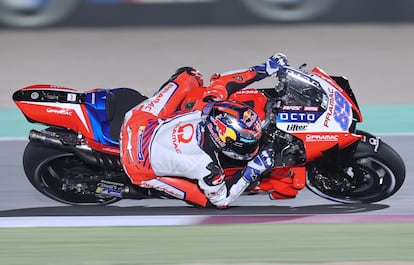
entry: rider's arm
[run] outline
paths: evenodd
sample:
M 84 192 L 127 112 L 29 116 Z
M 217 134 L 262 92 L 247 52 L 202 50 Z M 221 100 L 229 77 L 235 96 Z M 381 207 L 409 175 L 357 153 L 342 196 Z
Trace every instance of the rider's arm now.
M 224 100 L 228 98 L 228 96 L 237 91 L 242 89 L 255 82 L 263 79 L 268 76 L 265 72 L 261 71 L 257 71 L 253 68 L 249 68 L 251 69 L 247 69 L 230 72 L 221 73 L 217 73 L 212 76 L 210 80 L 211 82 L 209 86 L 207 87 L 203 96 L 204 99 L 208 98 Z
M 251 67 L 251 68 L 221 73 L 217 73 L 212 76 L 210 80 L 210 85 L 206 89 L 202 99 L 224 100 L 228 98 L 228 96 L 235 92 L 242 89 L 255 82 L 276 74 L 283 66 L 287 65 L 287 60 L 285 55 L 279 53 L 270 57 L 265 63 Z
M 140 109 L 142 111 L 150 113 L 157 117 L 168 117 L 174 114 L 179 108 L 181 103 L 186 96 L 195 88 L 203 85 L 203 81 L 201 76 L 197 70 L 191 67 L 184 67 L 179 69 L 178 69 L 176 73 L 165 83 L 161 87 L 159 91 L 152 97 L 143 102 Z
M 237 173 L 228 180 L 224 180 L 226 177 L 221 167 L 213 162 L 208 165 L 207 168 L 209 170 L 210 174 L 199 180 L 198 184 L 212 204 L 219 208 L 225 208 L 242 194 L 250 184 L 256 180 L 260 175 L 273 166 L 273 155 L 271 151 L 267 149 L 264 149 L 259 152 L 254 159 L 248 162 L 242 171 Z
M 201 179 L 199 179 L 198 184 L 201 190 L 203 190 L 205 195 L 209 201 L 210 204 L 216 207 L 221 208 L 225 208 L 231 203 L 238 198 L 243 191 L 249 186 L 249 182 L 242 178 L 240 172 L 233 176 L 232 175 L 230 180 L 224 181 L 225 178 L 231 176 L 225 176 L 222 168 L 218 165 L 213 162 L 206 167 L 210 172 L 210 174 Z

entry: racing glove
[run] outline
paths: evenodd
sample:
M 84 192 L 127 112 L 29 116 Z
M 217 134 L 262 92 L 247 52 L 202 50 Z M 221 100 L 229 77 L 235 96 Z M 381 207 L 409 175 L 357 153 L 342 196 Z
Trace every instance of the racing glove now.
M 255 181 L 259 175 L 260 176 L 263 173 L 268 169 L 272 168 L 274 163 L 274 153 L 272 149 L 268 148 L 264 148 L 263 150 L 259 151 L 255 158 L 248 162 L 242 173 L 242 176 L 246 181 L 251 182 Z
M 266 62 L 260 65 L 252 67 L 257 71 L 266 72 L 267 75 L 270 76 L 276 75 L 283 67 L 288 65 L 288 61 L 286 55 L 285 55 L 281 53 L 277 53 L 277 54 L 272 55 Z

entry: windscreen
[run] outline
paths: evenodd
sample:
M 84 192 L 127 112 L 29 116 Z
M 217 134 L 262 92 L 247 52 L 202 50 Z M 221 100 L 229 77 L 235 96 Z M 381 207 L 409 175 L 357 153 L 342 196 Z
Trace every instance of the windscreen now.
M 288 73 L 287 78 L 286 101 L 286 105 L 296 105 L 314 107 L 318 107 L 324 110 L 326 109 L 326 102 L 328 97 L 324 91 L 321 88 L 318 82 L 308 77 L 298 73 Z

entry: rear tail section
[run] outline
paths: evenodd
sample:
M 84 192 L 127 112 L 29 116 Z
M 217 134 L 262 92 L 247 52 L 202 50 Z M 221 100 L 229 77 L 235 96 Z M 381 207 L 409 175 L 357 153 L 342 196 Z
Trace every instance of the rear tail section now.
M 51 126 L 55 126 L 70 129 L 76 132 L 79 132 L 86 136 L 91 134 L 91 127 L 84 103 L 85 101 L 85 94 L 74 89 L 44 84 L 46 85 L 36 85 L 23 88 L 17 91 L 13 95 L 13 99 L 15 103 L 22 112 L 28 121 L 34 123 L 39 123 Z
M 40 123 L 49 126 L 62 128 L 73 132 L 85 140 L 88 146 L 99 151 L 119 155 L 119 133 L 125 113 L 130 109 L 138 104 L 147 98 L 136 90 L 128 88 L 100 89 L 96 89 L 90 90 L 84 93 L 74 89 L 46 84 L 27 86 L 17 91 L 13 95 L 13 99 L 28 121 L 34 123 Z

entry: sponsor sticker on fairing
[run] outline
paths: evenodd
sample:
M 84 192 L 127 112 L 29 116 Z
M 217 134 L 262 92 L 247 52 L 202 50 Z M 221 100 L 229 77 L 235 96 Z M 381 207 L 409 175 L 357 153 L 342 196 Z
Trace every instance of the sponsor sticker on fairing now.
M 307 134 L 306 137 L 306 141 L 309 142 L 321 142 L 338 141 L 338 135 L 333 134 L 329 135 L 329 134 L 324 135 L 314 134 Z
M 315 123 L 322 114 L 322 112 L 296 111 L 280 111 L 278 114 L 277 118 L 277 122 L 283 123 L 284 122 L 306 123 Z
M 72 93 L 68 93 L 67 96 L 67 101 L 71 101 L 72 102 L 76 101 L 76 94 Z
M 303 109 L 303 106 L 297 105 L 284 105 L 283 107 L 282 105 L 282 110 L 286 110 L 299 111 Z
M 309 125 L 303 124 L 289 124 L 286 128 L 287 131 L 303 131 L 307 130 L 308 126 Z
M 318 111 L 319 109 L 319 107 L 315 106 L 304 106 L 303 109 L 305 111 Z
M 95 191 L 98 194 L 103 194 L 112 196 L 117 197 L 122 197 L 122 192 L 124 185 L 125 184 L 109 181 L 105 180 L 101 180 L 97 185 L 97 187 Z
M 339 125 L 342 130 L 348 130 L 349 126 L 352 116 L 352 106 L 342 94 L 337 91 L 334 91 L 331 87 L 329 90 L 329 104 L 326 115 L 324 123 L 324 127 L 329 127 L 331 120 L 333 120 Z
M 69 116 L 72 115 L 72 111 L 71 111 L 67 109 L 61 109 L 47 108 L 46 111 L 47 113 L 51 113 L 59 115 L 65 115 Z

